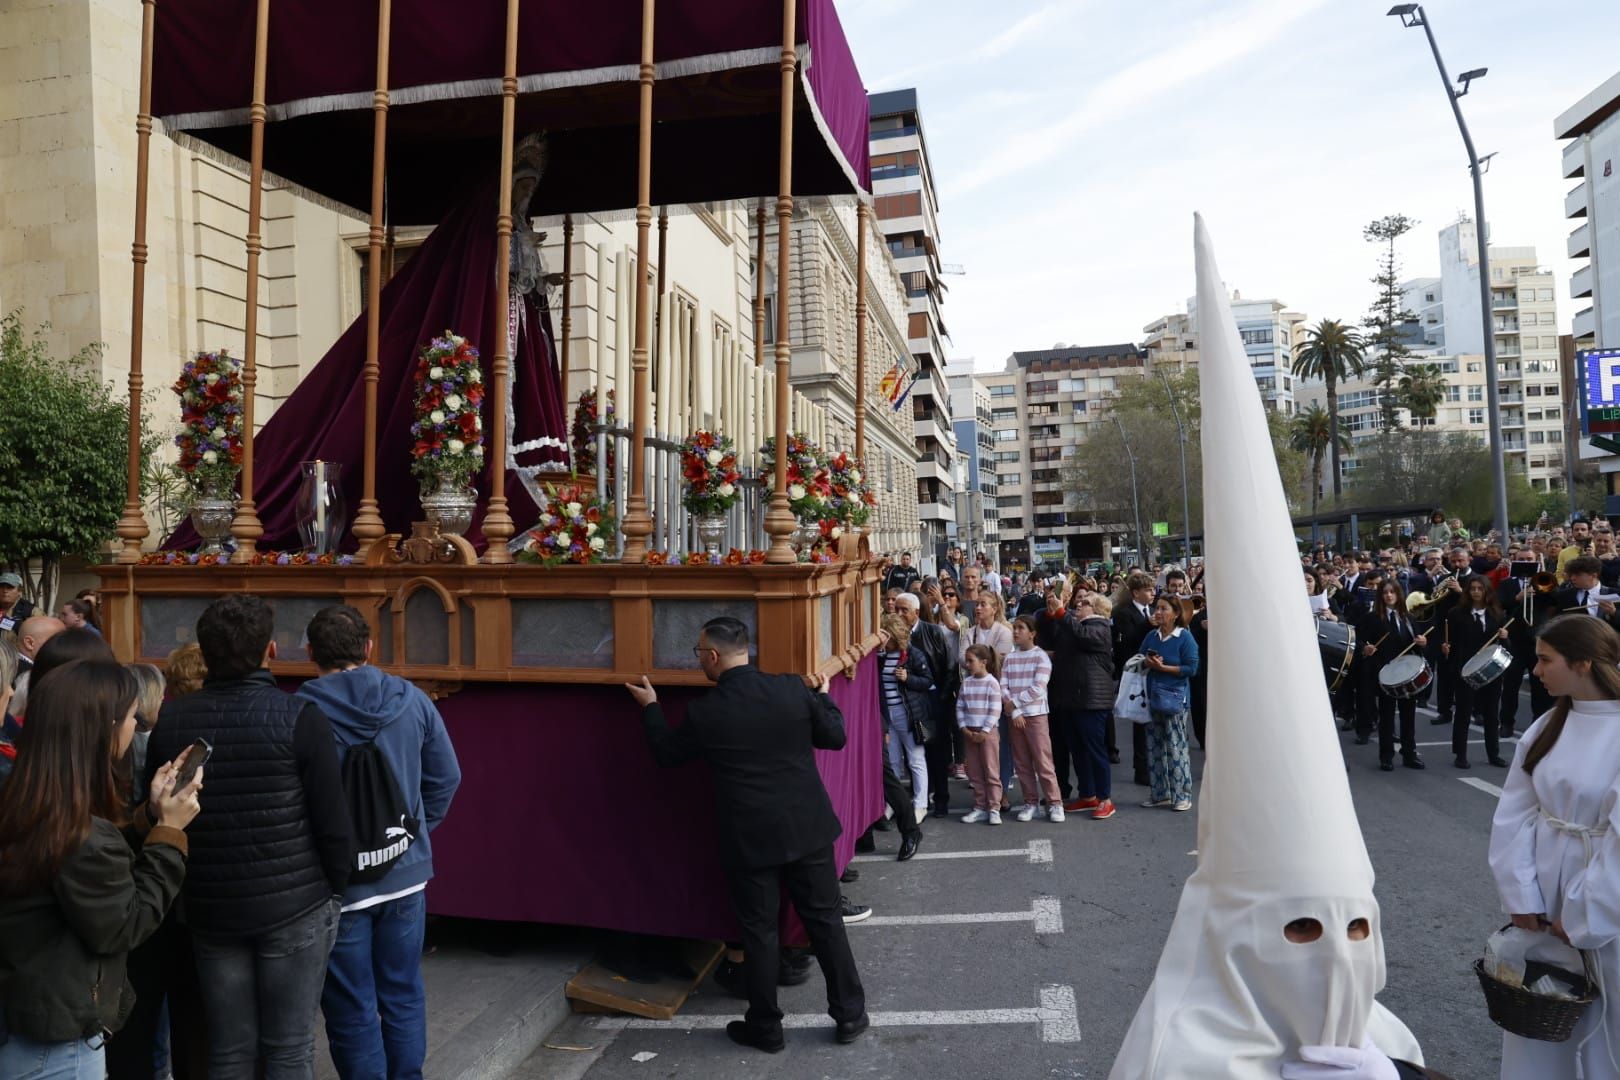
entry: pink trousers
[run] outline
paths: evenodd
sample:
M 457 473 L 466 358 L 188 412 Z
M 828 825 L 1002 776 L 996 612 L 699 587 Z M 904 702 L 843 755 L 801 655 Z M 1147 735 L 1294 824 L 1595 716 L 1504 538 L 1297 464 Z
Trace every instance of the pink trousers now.
M 974 796 L 974 809 L 998 810 L 1004 795 L 1000 778 L 1000 756 L 999 733 L 992 730 L 984 741 L 976 741 L 965 736 L 965 765 Z
M 1024 727 L 1021 732 L 1011 718 L 1004 718 L 1003 722 L 1009 724 L 1009 736 L 1017 776 L 1026 803 L 1035 805 L 1043 795 L 1048 804 L 1061 804 L 1060 789 L 1056 778 L 1048 715 L 1023 716 Z

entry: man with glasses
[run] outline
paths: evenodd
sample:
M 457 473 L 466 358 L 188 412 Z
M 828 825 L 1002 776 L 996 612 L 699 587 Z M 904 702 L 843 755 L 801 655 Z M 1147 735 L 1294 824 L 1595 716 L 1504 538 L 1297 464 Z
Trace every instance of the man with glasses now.
M 728 1023 L 726 1035 L 738 1044 L 773 1053 L 785 1048 L 781 1013 L 777 1003 L 780 895 L 784 885 L 808 934 L 826 981 L 830 1010 L 839 1043 L 853 1043 L 869 1026 L 863 991 L 846 935 L 833 844 L 842 830 L 816 766 L 814 749 L 841 750 L 847 741 L 842 713 L 826 693 L 826 677 L 816 675 L 810 688 L 799 676 L 763 674 L 749 659 L 749 631 L 740 620 L 722 616 L 704 624 L 693 654 L 715 689 L 687 704 L 685 724 L 671 731 L 649 679 L 625 686 L 642 710 L 644 734 L 656 763 L 669 768 L 701 758 L 708 764 L 713 780 L 720 846 L 734 911 L 742 928 L 749 1007 L 744 1020 Z

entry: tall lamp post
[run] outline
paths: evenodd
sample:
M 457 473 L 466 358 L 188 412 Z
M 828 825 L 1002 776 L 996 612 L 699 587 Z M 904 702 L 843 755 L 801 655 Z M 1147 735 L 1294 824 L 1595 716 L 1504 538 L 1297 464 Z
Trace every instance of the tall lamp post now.
M 1186 461 L 1186 434 L 1166 371 L 1161 368 L 1159 373 L 1165 386 L 1170 407 L 1178 432 L 1180 459 L 1181 482 L 1183 498 L 1183 548 L 1182 555 L 1184 563 L 1190 562 L 1190 505 Z
M 1457 78 L 1461 89 L 1453 89 L 1429 20 L 1421 4 L 1407 3 L 1393 6 L 1386 15 L 1399 17 L 1406 28 L 1421 27 L 1425 33 L 1469 158 L 1474 194 L 1485 369 L 1488 377 L 1486 382 L 1494 509 L 1494 526 L 1504 543 L 1509 538 L 1504 456 L 1499 405 L 1498 371 L 1493 332 L 1487 235 L 1482 183 L 1483 168 L 1461 110 L 1459 99 L 1467 93 L 1472 81 L 1485 76 L 1487 68 L 1471 69 Z
M 1118 430 L 1129 461 L 1133 502 L 1133 514 L 1136 537 L 1136 560 L 1139 566 L 1145 567 L 1145 555 L 1143 549 L 1143 543 L 1137 483 L 1136 460 L 1121 422 L 1116 414 L 1110 414 Z

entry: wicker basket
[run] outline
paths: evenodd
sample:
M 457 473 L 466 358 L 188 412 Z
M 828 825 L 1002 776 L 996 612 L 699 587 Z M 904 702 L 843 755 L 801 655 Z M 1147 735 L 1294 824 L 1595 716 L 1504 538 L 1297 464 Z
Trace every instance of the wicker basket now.
M 1474 968 L 1485 996 L 1490 1018 L 1496 1025 L 1513 1034 L 1540 1041 L 1559 1042 L 1568 1040 L 1588 1008 L 1597 1000 L 1589 981 L 1582 987 L 1583 996 L 1576 1000 L 1562 1000 L 1532 993 L 1522 987 L 1513 987 L 1501 982 L 1485 972 L 1482 959 L 1475 961 Z

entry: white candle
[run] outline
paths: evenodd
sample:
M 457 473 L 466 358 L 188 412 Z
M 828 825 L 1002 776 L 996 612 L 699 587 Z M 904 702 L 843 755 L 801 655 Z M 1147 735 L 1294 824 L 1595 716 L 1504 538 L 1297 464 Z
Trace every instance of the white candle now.
M 605 388 L 603 384 L 603 377 L 607 370 L 606 364 L 608 341 L 608 305 L 609 301 L 608 274 L 608 260 L 605 240 L 597 246 L 596 336 L 591 355 L 591 373 L 590 386 L 596 390 L 599 400 L 605 401 Z
M 316 527 L 316 545 L 323 549 L 325 545 L 326 526 L 325 522 L 326 510 L 326 470 L 324 461 L 318 459 L 315 464 Z

